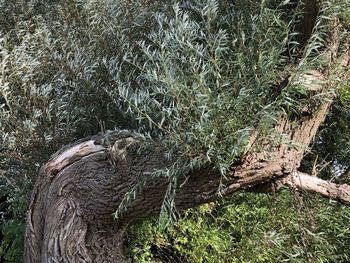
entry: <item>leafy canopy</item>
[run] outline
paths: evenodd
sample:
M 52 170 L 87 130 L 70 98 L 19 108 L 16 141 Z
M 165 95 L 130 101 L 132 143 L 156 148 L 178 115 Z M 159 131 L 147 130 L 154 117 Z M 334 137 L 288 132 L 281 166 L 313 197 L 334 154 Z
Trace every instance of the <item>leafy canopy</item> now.
M 297 58 L 294 27 L 298 12 L 272 2 L 249 1 L 244 4 L 210 0 L 182 2 L 170 1 L 165 4 L 158 2 L 119 1 L 99 0 L 59 2 L 45 5 L 41 0 L 12 4 L 7 1 L 1 2 L 3 13 L 7 18 L 0 40 L 1 50 L 1 102 L 0 137 L 5 157 L 13 160 L 31 162 L 33 145 L 47 149 L 45 157 L 60 145 L 75 138 L 95 133 L 102 129 L 124 128 L 136 130 L 154 139 L 158 139 L 169 148 L 169 159 L 171 154 L 191 161 L 188 168 L 209 163 L 224 174 L 226 170 L 248 150 L 251 131 L 258 130 L 262 137 L 266 137 L 278 116 L 300 110 L 302 102 L 310 104 L 311 95 L 300 85 L 290 85 L 281 91 L 276 87 L 287 75 L 315 67 L 316 52 L 323 48 L 323 37 L 328 14 L 335 10 L 327 4 L 313 39 L 301 58 Z M 12 11 L 18 11 L 21 15 L 15 16 Z M 15 153 L 23 153 L 19 158 Z
M 290 75 L 295 76 L 310 69 L 323 69 L 323 61 L 319 54 L 324 49 L 328 22 L 331 16 L 340 15 L 343 20 L 349 19 L 346 15 L 349 8 L 347 1 L 325 0 L 313 34 L 305 48 L 297 43 L 297 27 L 301 14 L 302 4 L 286 1 L 247 1 L 243 4 L 238 1 L 180 1 L 72 0 L 64 1 L 24 0 L 0 1 L 0 178 L 1 182 L 0 195 L 7 200 L 2 209 L 1 220 L 10 224 L 3 224 L 1 231 L 11 233 L 18 222 L 22 223 L 25 207 L 22 200 L 27 200 L 32 184 L 41 165 L 55 151 L 65 144 L 79 138 L 109 129 L 127 129 L 134 130 L 156 143 L 161 143 L 169 149 L 169 158 L 178 158 L 176 171 L 166 171 L 171 178 L 168 193 L 170 197 L 176 188 L 176 175 L 194 167 L 208 164 L 221 172 L 223 176 L 229 167 L 250 148 L 249 138 L 253 130 L 260 132 L 258 139 L 277 139 L 269 133 L 279 114 L 299 114 L 305 105 L 319 105 L 319 97 L 292 81 L 282 89 L 280 83 Z M 9 213 L 14 220 L 9 222 L 6 218 Z

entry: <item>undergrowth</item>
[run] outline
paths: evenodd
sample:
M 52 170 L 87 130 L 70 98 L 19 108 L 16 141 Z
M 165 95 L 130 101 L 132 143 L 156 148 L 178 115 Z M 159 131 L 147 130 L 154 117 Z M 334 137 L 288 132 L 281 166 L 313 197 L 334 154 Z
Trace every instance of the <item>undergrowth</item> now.
M 211 203 L 186 211 L 177 222 L 166 230 L 160 229 L 156 219 L 143 220 L 129 227 L 125 240 L 127 252 L 139 263 L 163 262 L 174 263 L 180 262 L 185 263 L 189 262 L 224 263 L 293 262 L 325 262 L 342 263 L 349 262 L 350 256 L 348 245 L 350 241 L 349 237 L 350 209 L 335 202 L 316 196 L 300 193 L 291 193 L 287 188 L 277 193 L 271 195 L 241 192 L 216 203 Z

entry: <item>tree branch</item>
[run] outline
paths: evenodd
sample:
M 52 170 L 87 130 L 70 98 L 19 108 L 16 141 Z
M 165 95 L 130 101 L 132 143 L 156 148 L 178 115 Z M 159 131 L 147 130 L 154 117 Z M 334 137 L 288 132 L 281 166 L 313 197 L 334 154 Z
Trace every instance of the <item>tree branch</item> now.
M 344 184 L 338 184 L 327 181 L 320 178 L 303 173 L 299 172 L 293 172 L 286 183 L 288 185 L 291 187 L 295 187 L 301 189 L 311 192 L 318 193 L 322 195 L 346 204 L 350 204 L 350 185 Z

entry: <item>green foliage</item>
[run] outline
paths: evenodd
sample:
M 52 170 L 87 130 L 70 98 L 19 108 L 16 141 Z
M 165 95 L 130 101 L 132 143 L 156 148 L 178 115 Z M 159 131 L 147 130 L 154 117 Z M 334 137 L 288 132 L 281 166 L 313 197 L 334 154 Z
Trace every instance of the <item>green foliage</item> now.
M 347 1 L 326 0 L 312 38 L 304 50 L 294 41 L 297 16 L 293 3 L 278 1 L 221 1 L 207 0 L 203 1 L 77 0 L 60 1 L 34 0 L 0 1 L 0 199 L 6 201 L 0 208 L 1 232 L 4 236 L 0 249 L 0 254 L 9 262 L 19 262 L 18 252 L 21 247 L 18 237 L 22 234 L 27 200 L 40 166 L 61 146 L 76 139 L 108 129 L 133 129 L 145 135 L 151 143 L 160 143 L 169 149 L 168 157 L 178 159 L 173 168 L 150 175 L 169 177 L 169 186 L 162 211 L 168 213 L 173 209 L 177 176 L 206 164 L 223 174 L 249 150 L 248 138 L 253 130 L 259 130 L 259 139 L 276 138 L 269 133 L 279 114 L 299 113 L 303 106 L 320 103 L 319 97 L 293 82 L 282 90 L 276 88 L 279 82 L 292 73 L 296 75 L 308 70 L 324 66 L 318 54 L 324 47 L 329 16 L 338 15 L 346 22 Z M 229 239 L 209 230 L 195 243 L 202 249 L 205 244 L 204 240 L 222 240 L 226 244 Z M 140 192 L 144 183 L 140 181 L 140 187 L 129 193 L 130 198 Z M 227 255 L 217 246 L 211 248 L 214 254 Z M 348 94 L 346 87 L 340 92 L 343 104 Z M 190 258 L 181 245 L 187 241 L 179 241 L 178 250 Z M 211 257 L 209 251 L 205 257 Z
M 166 231 L 158 229 L 157 223 L 151 219 L 137 223 L 131 226 L 126 237 L 128 251 L 139 262 L 211 262 L 215 263 L 226 262 L 342 262 L 348 262 L 350 258 L 348 247 L 349 235 L 350 209 L 316 196 L 305 195 L 298 193 L 293 194 L 286 189 L 274 195 L 270 195 L 247 193 L 239 193 L 218 203 L 207 204 L 185 212 L 181 219 Z
M 302 95 L 305 103 L 311 96 L 301 87 L 292 84 L 279 95 L 274 86 L 284 72 L 287 61 L 285 54 L 287 47 L 293 46 L 290 40 L 293 19 L 288 19 L 284 10 L 269 3 L 259 3 L 252 1 L 242 4 L 210 0 L 197 2 L 180 3 L 170 2 L 165 6 L 157 2 L 152 3 L 101 0 L 56 2 L 44 7 L 40 0 L 12 3 L 2 2 L 4 15 L 9 15 L 12 27 L 6 26 L 1 37 L 1 102 L 0 137 L 7 163 L 14 160 L 33 164 L 33 156 L 38 164 L 61 145 L 78 137 L 95 133 L 102 128 L 137 128 L 139 132 L 148 134 L 153 138 L 159 139 L 169 150 L 169 158 L 173 155 L 189 161 L 188 168 L 208 163 L 224 175 L 230 166 L 239 159 L 249 148 L 249 136 L 253 130 L 259 130 L 260 137 L 266 137 L 278 115 L 287 112 L 296 105 L 303 106 L 298 101 Z M 323 47 L 322 35 L 315 34 L 302 59 L 303 71 L 308 67 L 309 56 Z M 20 16 L 11 16 L 12 11 L 21 12 Z M 20 158 L 15 157 L 20 152 Z
M 327 179 L 345 181 L 349 180 L 350 162 L 350 136 L 349 132 L 350 128 L 350 114 L 349 110 L 350 106 L 349 93 L 349 84 L 346 85 L 339 90 L 339 99 L 333 104 L 332 109 L 327 116 L 326 120 L 321 129 L 310 152 L 303 161 L 303 169 L 308 172 L 315 170 L 319 176 Z
M 266 114 L 269 88 L 276 78 L 276 66 L 284 49 L 287 28 L 285 24 L 278 25 L 277 16 L 267 15 L 273 11 L 264 8 L 261 14 L 248 14 L 248 10 L 231 4 L 219 7 L 216 1 L 208 1 L 191 7 L 199 18 L 191 18 L 191 13 L 185 12 L 175 5 L 173 18 L 168 18 L 161 14 L 157 15 L 158 28 L 150 34 L 147 40 L 140 43 L 141 53 L 145 57 L 137 67 L 142 69 L 139 75 L 142 81 L 138 83 L 138 89 L 133 93 L 128 89 L 128 94 L 121 94 L 131 105 L 131 110 L 140 123 L 155 128 L 164 134 L 171 144 L 178 148 L 182 155 L 215 163 L 224 171 L 242 154 L 247 143 L 250 130 L 254 128 L 257 116 Z M 252 56 L 245 56 L 250 51 Z M 141 108 L 138 112 L 133 109 Z M 132 53 L 127 56 L 133 58 Z
M 309 173 L 316 173 L 320 177 L 333 180 L 340 182 L 349 182 L 350 170 L 350 110 L 350 78 L 345 82 L 340 84 L 337 90 L 337 99 L 333 104 L 331 109 L 328 113 L 325 121 L 320 129 L 308 155 L 304 158 L 301 169 Z M 344 74 L 350 75 L 349 68 L 346 68 Z
M 25 224 L 23 224 L 23 220 L 14 220 L 12 219 L 7 221 L 1 225 L 0 230 L 5 238 L 2 240 L 0 250 L 0 256 L 7 262 L 21 262 L 23 255 L 23 239 L 25 227 Z
M 30 179 L 24 180 L 15 180 L 15 178 L 5 180 L 4 178 L 0 177 L 0 261 L 5 262 L 11 262 L 16 263 L 21 262 L 23 253 L 23 239 L 25 227 L 25 220 L 24 216 L 29 205 L 27 205 L 29 197 L 28 193 L 31 189 Z

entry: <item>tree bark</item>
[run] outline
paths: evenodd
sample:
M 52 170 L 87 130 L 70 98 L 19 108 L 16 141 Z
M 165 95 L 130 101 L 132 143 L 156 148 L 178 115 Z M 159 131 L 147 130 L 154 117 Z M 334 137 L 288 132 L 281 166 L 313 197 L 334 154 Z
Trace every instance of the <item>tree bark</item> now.
M 137 152 L 141 142 L 134 134 L 126 132 L 119 132 L 108 138 L 109 144 L 103 142 L 104 136 L 96 136 L 67 147 L 56 154 L 43 168 L 33 194 L 28 219 L 24 263 L 67 262 L 129 262 L 123 255 L 123 233 L 128 224 L 138 218 L 159 213 L 168 183 L 167 178 L 160 177 L 147 182 L 142 193 L 134 200 L 129 208 L 118 220 L 114 220 L 112 215 L 123 200 L 124 195 L 155 170 L 168 167 L 172 164 L 165 158 L 165 150 L 158 147 L 150 148 L 141 154 Z M 305 147 L 291 147 L 280 143 L 273 151 L 265 152 L 254 151 L 247 153 L 241 164 L 233 167 L 224 182 L 225 186 L 221 194 L 226 195 L 241 189 L 249 189 L 266 183 L 270 185 L 287 178 L 294 182 L 294 186 L 307 188 L 312 191 L 319 191 L 319 189 L 311 186 L 310 180 L 304 180 L 305 175 L 296 179 L 295 174 L 305 151 Z M 222 178 L 220 174 L 214 170 L 202 168 L 182 177 L 180 183 L 187 181 L 177 189 L 176 202 L 177 209 L 181 210 L 218 199 L 218 188 Z M 308 145 L 325 117 L 330 103 L 326 102 L 312 117 L 305 118 L 296 128 L 285 117 L 281 119 L 276 129 L 289 135 L 293 142 L 300 145 Z M 325 181 L 321 189 L 325 193 L 330 189 L 338 188 L 333 184 L 329 187 Z M 347 198 L 343 200 L 341 194 L 328 196 L 349 202 Z M 317 184 L 324 181 L 317 179 Z
M 131 262 L 123 255 L 123 234 L 128 224 L 138 218 L 159 213 L 168 184 L 168 178 L 162 177 L 147 179 L 156 170 L 167 168 L 173 164 L 165 157 L 166 150 L 158 146 L 144 148 L 139 152 L 142 140 L 131 132 L 121 131 L 113 134 L 99 135 L 82 140 L 61 150 L 51 158 L 41 171 L 33 193 L 28 215 L 27 230 L 26 228 L 24 263 L 80 262 Z M 195 170 L 180 177 L 175 200 L 177 209 L 181 210 L 216 200 L 221 197 L 242 189 L 257 190 L 261 189 L 274 190 L 287 183 L 293 186 L 316 192 L 349 203 L 349 187 L 330 184 L 317 178 L 312 178 L 296 173 L 307 147 L 313 139 L 324 119 L 332 101 L 328 100 L 309 116 L 293 122 L 283 115 L 275 126 L 276 133 L 283 133 L 292 144 L 266 145 L 265 149 L 256 150 L 253 146 L 242 158 L 241 163 L 233 166 L 224 180 L 220 173 L 208 167 Z M 113 214 L 129 191 L 137 186 L 140 181 L 146 181 L 143 192 L 136 197 L 127 210 L 117 220 L 113 220 Z M 331 87 L 327 75 L 313 72 L 307 75 L 306 81 L 310 81 L 310 77 L 322 83 L 318 87 L 312 86 L 313 91 L 322 92 Z M 330 65 L 334 64 L 335 51 L 330 49 Z M 218 193 L 220 183 L 224 184 L 222 191 Z M 252 142 L 256 135 L 252 134 Z
M 289 176 L 286 182 L 289 186 L 294 187 L 305 190 L 309 192 L 313 192 L 318 193 L 323 196 L 339 201 L 346 204 L 350 204 L 350 185 L 344 184 L 338 184 L 323 180 L 314 176 L 311 176 L 307 174 L 299 172 L 295 172 Z

